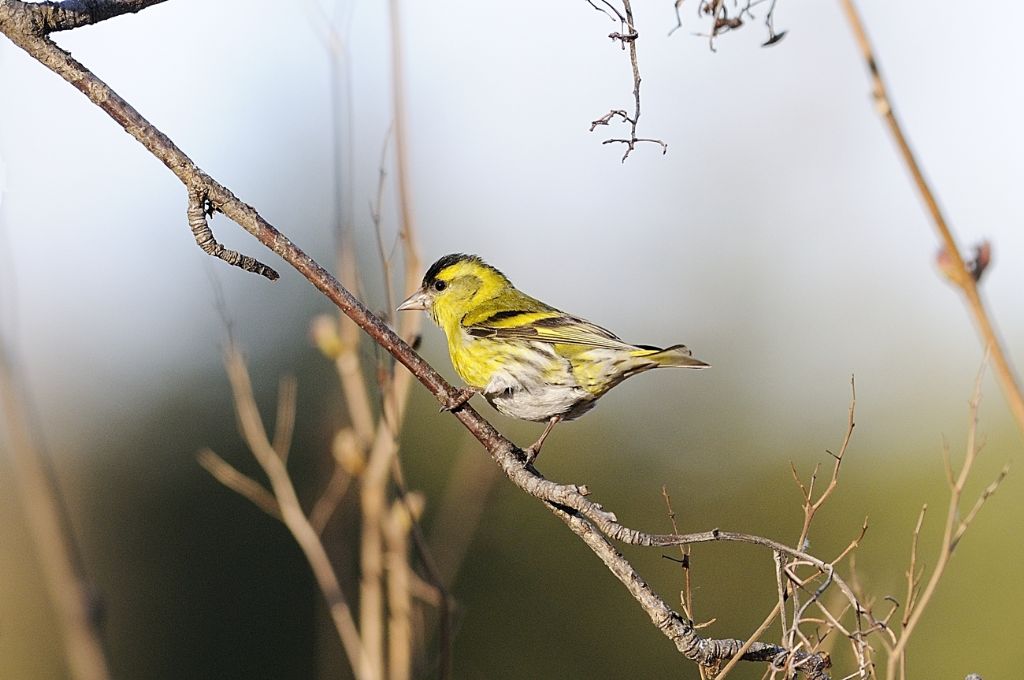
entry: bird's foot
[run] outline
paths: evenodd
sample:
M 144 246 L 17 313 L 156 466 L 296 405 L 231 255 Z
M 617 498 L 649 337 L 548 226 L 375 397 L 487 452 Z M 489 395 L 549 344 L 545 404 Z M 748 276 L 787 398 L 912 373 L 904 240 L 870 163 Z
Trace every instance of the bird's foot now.
M 548 422 L 543 432 L 536 442 L 523 450 L 526 460 L 525 462 L 526 466 L 531 466 L 536 460 L 546 439 L 556 424 L 562 420 L 561 416 L 554 416 Z
M 472 397 L 480 392 L 480 388 L 468 387 L 463 387 L 458 389 L 455 396 L 450 398 L 444 405 L 442 405 L 439 412 L 454 411 L 460 408 L 468 402 Z

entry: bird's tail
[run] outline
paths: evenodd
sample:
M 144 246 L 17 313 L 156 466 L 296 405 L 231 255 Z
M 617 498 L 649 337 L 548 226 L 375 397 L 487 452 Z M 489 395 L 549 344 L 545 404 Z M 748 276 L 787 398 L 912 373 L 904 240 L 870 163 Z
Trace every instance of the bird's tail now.
M 653 362 L 659 367 L 705 368 L 710 365 L 693 357 L 691 352 L 685 345 L 674 345 L 664 349 L 652 347 L 639 346 L 644 352 L 636 355 Z

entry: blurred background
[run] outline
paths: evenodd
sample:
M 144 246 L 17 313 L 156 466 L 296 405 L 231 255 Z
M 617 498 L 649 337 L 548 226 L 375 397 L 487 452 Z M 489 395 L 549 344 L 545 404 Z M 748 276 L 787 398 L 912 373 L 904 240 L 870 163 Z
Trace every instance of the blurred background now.
M 638 134 L 666 140 L 669 152 L 642 145 L 622 164 L 622 147 L 600 143 L 620 129 L 587 130 L 592 119 L 632 104 L 629 58 L 606 36 L 618 26 L 583 2 L 529 6 L 463 2 L 401 3 L 410 200 L 425 264 L 448 252 L 478 252 L 526 291 L 644 344 L 685 343 L 714 368 L 697 373 L 658 372 L 629 381 L 606 396 L 592 415 L 554 430 L 539 467 L 554 480 L 584 483 L 628 525 L 669 531 L 661 488 L 667 487 L 684 531 L 721 527 L 795 542 L 803 515 L 789 462 L 806 474 L 841 444 L 855 374 L 858 422 L 838 490 L 810 533 L 810 551 L 829 558 L 870 524 L 856 561 L 865 592 L 902 598 L 914 522 L 927 502 L 920 560 L 933 566 L 947 502 L 943 448 L 959 461 L 966 447 L 970 398 L 983 353 L 962 301 L 936 270 L 937 238 L 869 96 L 870 83 L 838 4 L 782 0 L 774 18 L 785 39 L 768 49 L 757 21 L 709 46 L 695 5 L 685 4 L 678 32 L 671 1 L 636 6 L 643 107 Z M 176 178 L 77 92 L 4 39 L 0 49 L 0 329 L 26 385 L 37 437 L 52 458 L 87 571 L 100 599 L 113 673 L 118 678 L 346 678 L 343 656 L 308 567 L 284 527 L 214 481 L 195 461 L 204 446 L 258 477 L 239 436 L 222 359 L 227 330 L 218 295 L 251 368 L 257 399 L 271 421 L 279 377 L 297 375 L 299 408 L 290 466 L 302 499 L 314 499 L 329 473 L 331 440 L 347 418 L 335 370 L 310 341 L 310 322 L 331 307 L 309 284 L 222 216 L 211 221 L 220 241 L 280 269 L 274 285 L 199 252 L 185 222 L 186 195 Z M 384 154 L 383 232 L 391 240 L 397 227 L 393 160 L 384 147 L 393 121 L 387 3 L 176 1 L 55 37 L 207 170 L 325 265 L 335 262 L 336 194 L 353 220 L 360 262 L 376 262 L 371 213 Z M 427 534 L 462 478 L 481 485 L 463 519 L 472 539 L 450 588 L 456 599 L 454 678 L 697 676 L 602 565 L 541 506 L 493 475 L 481 447 L 418 386 L 413 387 L 401 454 L 409 486 L 424 493 Z M 995 259 L 982 286 L 1012 358 L 1024 357 L 1022 179 L 1024 92 L 1005 72 L 1024 61 L 1017 2 L 972 13 L 953 3 L 870 1 L 861 8 L 903 122 L 964 248 L 990 238 Z M 1024 490 L 1015 469 L 964 538 L 909 650 L 913 678 L 1014 677 L 1024 660 L 1010 633 L 1023 627 Z M 59 638 L 6 454 L 0 465 L 0 677 L 39 680 L 67 677 Z M 716 619 L 706 635 L 746 638 L 777 598 L 770 555 L 746 545 L 704 545 L 693 550 L 695 616 Z M 1021 450 L 1021 437 L 990 374 L 984 378 L 979 431 L 985 442 L 966 504 Z M 668 602 L 678 603 L 681 570 L 657 550 L 623 550 Z M 351 572 L 357 538 L 348 501 L 324 536 L 345 573 Z M 454 380 L 440 331 L 424 326 L 422 354 Z M 481 403 L 480 410 L 518 443 L 534 441 L 540 426 L 506 420 Z M 373 309 L 386 307 L 372 270 L 364 294 Z M 734 677 L 759 678 L 764 668 L 750 665 Z

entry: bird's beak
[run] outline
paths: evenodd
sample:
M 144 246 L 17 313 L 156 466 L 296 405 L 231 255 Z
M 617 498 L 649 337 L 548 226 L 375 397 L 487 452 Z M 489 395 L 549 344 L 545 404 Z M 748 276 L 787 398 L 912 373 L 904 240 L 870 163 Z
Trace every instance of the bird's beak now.
M 412 294 L 397 307 L 397 311 L 423 310 L 427 310 L 430 304 L 430 300 L 426 292 L 419 290 Z

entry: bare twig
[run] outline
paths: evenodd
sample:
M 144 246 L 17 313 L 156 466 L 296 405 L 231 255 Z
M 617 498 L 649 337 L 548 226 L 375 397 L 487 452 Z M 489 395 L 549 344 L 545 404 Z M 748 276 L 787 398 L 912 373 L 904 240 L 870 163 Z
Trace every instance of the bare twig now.
M 715 52 L 715 39 L 721 34 L 740 29 L 745 23 L 745 19 L 753 20 L 757 18 L 751 9 L 768 1 L 769 7 L 763 22 L 768 33 L 767 39 L 762 43 L 762 47 L 770 47 L 783 39 L 788 31 L 775 32 L 774 23 L 774 16 L 777 0 L 747 0 L 743 3 L 739 0 L 729 3 L 724 0 L 701 0 L 697 5 L 697 15 L 707 17 L 711 22 L 711 27 L 708 33 L 695 33 L 699 36 L 708 38 L 710 51 Z M 677 23 L 669 32 L 670 36 L 683 26 L 680 10 L 684 0 L 675 0 L 674 9 Z
M 995 326 L 987 311 L 979 290 L 977 278 L 985 266 L 971 266 L 964 258 L 943 212 L 904 133 L 896 114 L 872 46 L 853 0 L 840 0 L 873 83 L 873 94 L 878 112 L 883 117 L 904 161 L 925 204 L 943 246 L 942 256 L 948 260 L 943 272 L 962 293 L 986 349 L 990 353 L 994 371 L 1020 431 L 1024 434 L 1024 396 Z
M 294 431 L 297 408 L 297 381 L 294 376 L 286 376 L 280 379 L 278 405 L 275 420 L 275 431 L 272 445 L 274 449 L 283 460 L 287 461 L 288 455 L 292 442 Z
M 282 516 L 274 496 L 255 480 L 239 471 L 210 449 L 203 449 L 197 455 L 198 462 L 205 469 L 218 481 L 228 488 L 249 500 L 260 509 L 276 519 L 281 520 Z
M 283 521 L 304 553 L 327 604 L 345 652 L 358 679 L 367 680 L 380 677 L 374 674 L 374 668 L 351 614 L 351 610 L 323 545 L 302 509 L 283 460 L 274 449 L 263 425 L 252 391 L 249 375 L 241 356 L 233 346 L 228 347 L 225 362 L 234 397 L 240 430 L 254 457 L 266 473 Z
M 827 452 L 835 459 L 829 484 L 817 499 L 813 498 L 814 491 L 813 487 L 817 477 L 818 467 L 816 466 L 807 487 L 802 483 L 794 468 L 793 473 L 797 483 L 803 495 L 803 501 L 804 519 L 802 528 L 796 545 L 803 547 L 806 543 L 811 524 L 816 513 L 829 498 L 837 486 L 842 463 L 851 440 L 855 424 L 856 398 L 856 390 L 855 379 L 851 377 L 850 385 L 851 389 L 851 397 L 849 406 L 847 427 L 838 453 Z
M 650 138 L 641 138 L 637 136 L 637 127 L 641 112 L 640 91 L 641 78 L 638 64 L 636 42 L 639 36 L 635 27 L 630 0 L 621 0 L 623 9 L 622 13 L 610 2 L 603 2 L 615 15 L 620 23 L 621 31 L 609 33 L 609 38 L 620 43 L 624 50 L 628 48 L 633 79 L 634 112 L 631 118 L 624 110 L 615 109 L 591 122 L 590 132 L 599 126 L 607 126 L 614 117 L 618 116 L 630 126 L 630 138 L 616 138 L 606 139 L 603 144 L 623 143 L 626 149 L 621 161 L 625 162 L 638 143 L 645 142 L 661 145 L 663 156 L 667 151 L 667 144 L 662 140 Z M 589 3 L 596 9 L 603 10 L 592 2 Z
M 887 664 L 887 679 L 905 678 L 906 647 L 938 585 L 959 542 L 984 503 L 996 490 L 1008 471 L 1007 467 L 1003 468 L 995 480 L 984 489 L 967 515 L 961 518 L 960 511 L 960 502 L 970 474 L 981 448 L 977 441 L 978 408 L 980 401 L 981 380 L 983 372 L 979 371 L 970 405 L 970 422 L 965 457 L 960 469 L 951 485 L 949 502 L 940 551 L 927 583 L 918 596 L 916 590 L 922 574 L 915 574 L 917 555 L 917 544 L 924 513 L 923 509 L 913 534 L 911 560 L 907 575 L 908 583 L 908 600 L 902 622 L 902 630 L 891 650 Z
M 398 490 L 398 502 L 405 506 L 410 522 L 409 532 L 412 538 L 412 542 L 424 570 L 426 580 L 436 593 L 439 618 L 438 634 L 439 656 L 439 675 L 441 680 L 446 680 L 451 676 L 452 668 L 451 646 L 452 642 L 452 614 L 457 603 L 446 586 L 452 580 L 444 576 L 439 568 L 430 544 L 426 538 L 419 520 L 421 513 L 415 508 L 411 499 L 415 495 L 410 493 L 407 486 L 399 457 L 395 456 L 392 463 L 392 476 Z M 470 522 L 466 529 L 470 533 L 475 529 L 471 512 L 469 517 L 463 516 L 463 520 Z M 453 550 L 458 550 L 458 545 L 442 543 L 446 553 Z M 491 477 L 485 486 L 489 489 Z
M 275 270 L 253 258 L 226 248 L 215 239 L 207 221 L 207 216 L 213 214 L 206 197 L 199 191 L 190 191 L 187 213 L 187 220 L 198 246 L 205 252 L 243 270 L 261 275 L 273 281 L 279 278 L 279 274 Z

